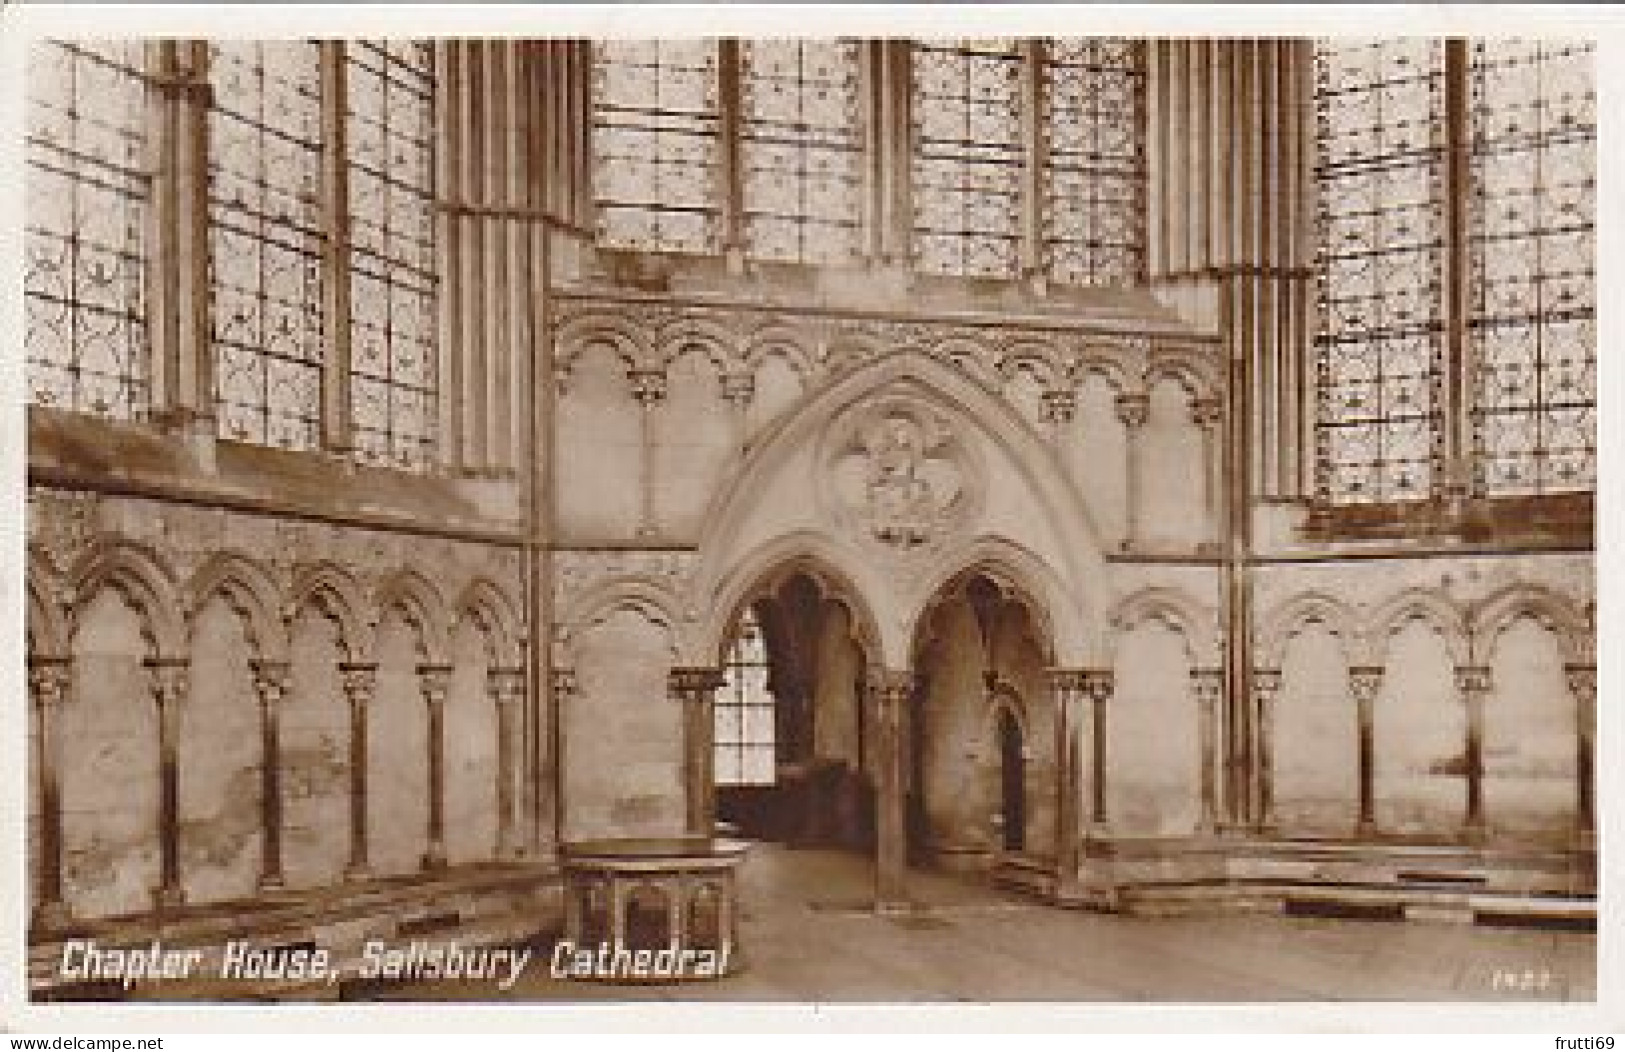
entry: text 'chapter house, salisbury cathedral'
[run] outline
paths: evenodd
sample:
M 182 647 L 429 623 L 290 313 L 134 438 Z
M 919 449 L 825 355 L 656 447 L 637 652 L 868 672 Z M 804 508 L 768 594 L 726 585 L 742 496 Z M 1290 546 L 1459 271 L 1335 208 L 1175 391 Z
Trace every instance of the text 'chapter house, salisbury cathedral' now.
M 1590 1000 L 1596 998 L 1594 45 L 1556 38 L 407 38 L 38 38 L 26 48 L 22 324 L 11 346 L 26 362 L 27 996 L 42 1001 L 617 1000 Z

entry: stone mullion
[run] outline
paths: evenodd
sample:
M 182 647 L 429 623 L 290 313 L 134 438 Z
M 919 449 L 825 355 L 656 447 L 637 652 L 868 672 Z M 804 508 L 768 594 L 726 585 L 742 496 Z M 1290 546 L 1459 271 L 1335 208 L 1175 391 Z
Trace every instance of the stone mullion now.
M 1582 846 L 1590 846 L 1595 835 L 1594 774 L 1594 745 L 1596 670 L 1594 664 L 1570 664 L 1565 667 L 1566 680 L 1571 694 L 1575 701 L 1577 734 L 1576 743 L 1576 832 Z
M 1143 477 L 1145 428 L 1149 418 L 1149 396 L 1143 392 L 1126 392 L 1117 396 L 1116 405 L 1119 420 L 1124 425 L 1126 458 L 1125 495 L 1125 527 L 1121 547 L 1125 551 L 1133 551 L 1141 542 L 1141 493 Z
M 152 696 L 157 708 L 159 727 L 159 802 L 158 823 L 160 858 L 159 885 L 155 893 L 155 904 L 159 910 L 177 907 L 185 901 L 180 871 L 179 763 L 180 716 L 187 689 L 189 663 L 183 659 L 157 658 L 146 662 Z
M 1043 190 L 1049 162 L 1042 110 L 1044 89 L 1046 46 L 1041 39 L 1029 39 L 1021 45 L 1022 58 L 1023 132 L 1025 160 L 1020 199 L 1021 237 L 1020 252 L 1022 273 L 1038 291 L 1045 288 L 1048 271 L 1044 248 L 1044 201 Z
M 905 671 L 884 670 L 872 674 L 870 686 L 875 708 L 878 767 L 876 803 L 876 911 L 897 912 L 907 908 L 905 880 L 906 836 L 903 776 L 904 768 L 903 720 L 914 686 L 913 674 Z
M 1254 699 L 1253 723 L 1255 768 L 1254 777 L 1254 819 L 1256 828 L 1262 832 L 1273 831 L 1275 825 L 1274 808 L 1274 707 L 1281 683 L 1281 672 L 1276 669 L 1256 669 L 1253 674 L 1252 682 Z
M 743 270 L 746 249 L 745 240 L 743 149 L 743 117 L 741 45 L 739 40 L 726 38 L 718 41 L 718 115 L 720 128 L 719 143 L 722 180 L 721 223 L 721 249 L 730 269 L 736 273 Z
M 340 666 L 344 689 L 351 713 L 350 742 L 350 852 L 345 874 L 348 879 L 363 879 L 371 873 L 368 854 L 368 711 L 375 698 L 377 683 L 377 665 L 372 663 L 345 663 Z
M 1374 737 L 1374 701 L 1380 690 L 1384 670 L 1380 667 L 1358 666 L 1349 668 L 1349 688 L 1357 705 L 1358 741 L 1358 806 L 1357 835 L 1368 836 L 1376 833 L 1374 781 L 1375 742 Z
M 685 801 L 685 828 L 690 835 L 710 837 L 715 827 L 714 725 L 715 691 L 723 685 L 724 678 L 720 670 L 708 668 L 676 668 L 671 670 L 669 684 L 671 695 L 682 705 Z
M 1467 783 L 1464 833 L 1469 840 L 1481 839 L 1485 826 L 1482 785 L 1483 773 L 1483 711 L 1485 698 L 1491 688 L 1490 670 L 1482 666 L 1461 666 L 1456 669 L 1456 686 L 1466 709 L 1466 723 L 1465 754 Z
M 29 686 L 38 725 L 36 768 L 39 799 L 39 864 L 31 921 L 36 928 L 49 929 L 60 927 L 72 918 L 63 896 L 62 863 L 62 814 L 60 784 L 62 750 L 59 719 L 71 687 L 72 665 L 66 658 L 31 659 L 28 666 Z
M 1190 676 L 1197 702 L 1198 743 L 1200 763 L 1199 772 L 1199 790 L 1200 810 L 1198 824 L 1199 831 L 1207 833 L 1217 829 L 1218 813 L 1218 768 L 1219 764 L 1218 711 L 1223 696 L 1224 670 L 1219 668 L 1198 668 L 1191 670 Z
M 321 44 L 323 147 L 322 215 L 324 224 L 323 265 L 325 354 L 321 373 L 321 432 L 323 449 L 345 455 L 355 448 L 351 399 L 350 278 L 351 239 L 350 234 L 346 113 L 347 103 L 347 72 L 342 43 L 330 41 Z
M 262 891 L 280 889 L 284 884 L 282 849 L 283 806 L 280 777 L 280 710 L 289 689 L 290 665 L 281 661 L 255 661 L 252 666 L 254 686 L 259 706 L 261 730 L 261 802 L 262 860 L 259 886 Z
M 522 856 L 523 848 L 519 834 L 519 816 L 516 808 L 521 706 L 525 693 L 524 672 L 519 669 L 491 669 L 487 676 L 487 691 L 497 715 L 498 754 L 496 778 L 498 821 L 497 853 L 500 858 L 510 859 Z
M 427 843 L 421 866 L 425 869 L 437 869 L 446 866 L 444 834 L 445 779 L 444 775 L 445 707 L 451 672 L 450 665 L 422 665 L 418 670 L 420 691 L 427 709 L 427 754 L 428 796 Z

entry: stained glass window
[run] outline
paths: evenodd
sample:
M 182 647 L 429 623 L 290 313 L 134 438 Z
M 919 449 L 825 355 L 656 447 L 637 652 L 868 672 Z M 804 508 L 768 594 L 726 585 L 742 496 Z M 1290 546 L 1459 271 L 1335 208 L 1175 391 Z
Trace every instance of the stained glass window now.
M 607 246 L 650 251 L 712 253 L 719 251 L 722 192 L 718 61 L 716 41 L 598 41 L 594 46 L 593 152 L 599 240 Z
M 1474 43 L 1471 53 L 1472 179 L 1469 220 L 1473 294 L 1470 302 L 1477 487 L 1493 494 L 1526 494 L 1594 488 L 1595 341 L 1593 267 L 1595 100 L 1589 46 L 1575 43 L 1498 41 Z
M 847 261 L 859 254 L 861 237 L 864 133 L 859 97 L 859 55 L 857 43 L 834 40 L 761 40 L 741 44 L 742 184 L 746 252 L 754 258 L 794 262 L 826 263 Z
M 350 231 L 350 336 L 352 415 L 356 453 L 361 459 L 402 469 L 421 468 L 433 460 L 437 409 L 435 216 L 434 211 L 434 69 L 431 43 L 404 41 L 360 41 L 346 43 L 347 139 Z
M 738 634 L 729 652 L 724 670 L 724 683 L 716 698 L 714 708 L 714 772 L 717 785 L 772 785 L 775 781 L 775 702 L 768 688 L 768 666 L 766 646 L 760 626 L 753 614 L 747 612 L 741 622 Z
M 1323 495 L 1335 503 L 1394 501 L 1428 496 L 1434 481 L 1439 430 L 1445 227 L 1443 200 L 1443 45 L 1437 40 L 1338 41 L 1317 44 L 1319 303 L 1318 361 Z
M 1080 285 L 1125 285 L 1137 282 L 1143 264 L 1145 152 L 1143 43 L 1116 38 L 1061 38 L 1045 42 L 1042 119 L 1046 160 L 1043 231 L 1049 276 L 1060 283 Z
M 145 130 L 146 91 L 143 43 L 122 41 L 42 42 L 30 51 L 25 184 L 25 348 L 30 402 L 126 420 L 142 415 L 149 403 L 145 228 L 150 198 Z
M 321 198 L 322 142 L 321 64 L 318 46 L 309 42 L 221 42 L 211 43 L 209 72 L 214 105 L 209 114 L 210 328 L 215 360 L 217 430 L 224 438 L 294 449 L 314 449 L 320 444 L 321 369 L 324 352 L 323 299 L 324 216 Z
M 912 52 L 914 154 L 912 159 L 913 229 L 917 266 L 925 272 L 968 277 L 1014 277 L 1019 271 L 1022 185 L 1026 161 L 1023 134 L 1023 53 L 1012 40 L 964 41 L 917 43 Z

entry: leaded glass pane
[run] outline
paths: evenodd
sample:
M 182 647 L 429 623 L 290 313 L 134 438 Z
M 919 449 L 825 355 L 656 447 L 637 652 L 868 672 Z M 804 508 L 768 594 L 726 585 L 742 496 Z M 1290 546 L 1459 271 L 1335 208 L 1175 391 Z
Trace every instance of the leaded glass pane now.
M 1143 43 L 1114 38 L 1065 38 L 1045 41 L 1042 123 L 1047 159 L 1043 231 L 1049 276 L 1059 282 L 1078 285 L 1126 285 L 1136 283 L 1143 267 L 1145 151 Z
M 324 352 L 322 253 L 325 239 L 320 195 L 322 136 L 321 80 L 319 46 L 307 41 L 259 42 L 221 40 L 211 44 L 209 74 L 214 104 L 209 114 L 209 213 L 210 331 L 215 360 L 215 395 L 218 433 L 224 438 L 294 449 L 316 449 L 320 438 L 321 368 Z
M 421 469 L 434 462 L 437 408 L 435 229 L 434 200 L 434 74 L 432 44 L 412 41 L 361 41 L 346 43 L 347 143 L 351 245 L 350 319 L 352 414 L 356 452 L 364 460 L 401 469 Z
M 772 785 L 775 781 L 776 732 L 775 727 L 775 701 L 768 689 L 768 669 L 765 641 L 754 614 L 746 613 L 724 666 L 724 681 L 715 698 L 713 709 L 714 776 L 718 785 Z
M 1340 40 L 1316 44 L 1319 244 L 1318 411 L 1323 440 L 1322 486 L 1331 501 L 1352 503 L 1414 499 L 1429 496 L 1436 472 L 1443 320 L 1442 274 L 1445 233 L 1442 193 L 1443 133 L 1443 46 L 1436 40 Z
M 925 272 L 957 276 L 1006 278 L 1018 274 L 1022 178 L 1025 162 L 1022 128 L 1025 112 L 1022 88 L 1023 55 L 1011 40 L 959 41 L 916 43 L 912 53 L 914 155 L 912 167 L 914 244 L 917 266 Z
M 664 252 L 715 253 L 720 246 L 721 172 L 718 93 L 718 48 L 715 41 L 631 40 L 594 43 L 593 122 L 594 189 L 598 208 L 599 242 L 611 247 Z
M 860 251 L 864 142 L 859 93 L 859 44 L 835 40 L 760 40 L 741 43 L 742 163 L 744 230 L 747 253 L 754 258 L 803 263 L 837 263 L 853 259 Z
M 1473 274 L 1470 326 L 1474 366 L 1475 485 L 1491 494 L 1531 494 L 1592 489 L 1595 485 L 1594 428 L 1595 380 L 1593 263 L 1595 106 L 1591 46 L 1574 42 L 1511 40 L 1473 43 L 1470 70 L 1472 148 L 1469 241 Z
M 29 402 L 124 420 L 139 417 L 149 405 L 149 347 L 147 331 L 147 247 L 145 234 L 150 194 L 146 157 L 144 47 L 140 41 L 50 41 L 37 44 L 29 53 L 25 196 L 25 348 Z

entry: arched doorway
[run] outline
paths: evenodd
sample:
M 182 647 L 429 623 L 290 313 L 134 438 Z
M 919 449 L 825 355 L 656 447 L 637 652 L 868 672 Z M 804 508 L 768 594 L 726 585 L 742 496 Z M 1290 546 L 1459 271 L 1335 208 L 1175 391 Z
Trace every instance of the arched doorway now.
M 919 622 L 914 649 L 914 667 L 919 688 L 909 727 L 908 833 L 910 858 L 917 864 L 958 871 L 984 871 L 1006 861 L 1034 862 L 1052 849 L 1056 827 L 1054 741 L 1049 669 L 1052 661 L 1046 620 L 1024 590 L 993 569 L 971 569 L 941 587 Z
M 860 614 L 841 589 L 816 571 L 799 569 L 773 576 L 739 609 L 729 632 L 713 709 L 713 771 L 717 821 L 749 838 L 803 846 L 819 846 L 871 851 L 875 840 L 875 764 L 866 683 L 873 647 Z

